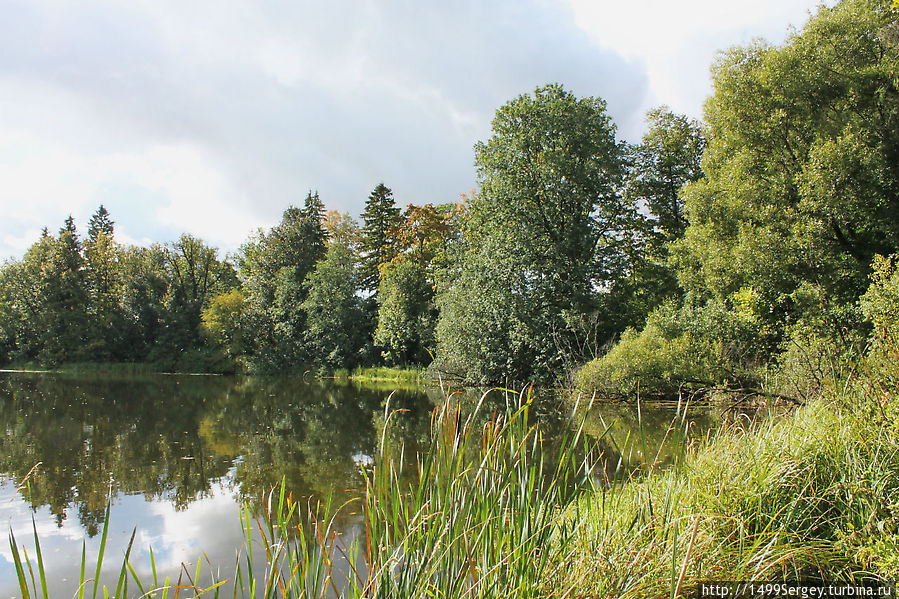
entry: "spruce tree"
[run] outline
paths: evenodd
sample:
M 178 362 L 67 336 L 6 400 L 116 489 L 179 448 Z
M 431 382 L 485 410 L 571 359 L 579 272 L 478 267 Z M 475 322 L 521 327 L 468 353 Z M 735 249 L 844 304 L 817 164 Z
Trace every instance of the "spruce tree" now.
M 114 234 L 114 222 L 110 218 L 109 213 L 101 203 L 96 212 L 91 217 L 89 221 L 88 234 L 88 241 L 96 242 L 101 232 L 108 237 L 112 238 Z
M 381 182 L 373 190 L 366 202 L 364 211 L 362 215 L 363 224 L 362 245 L 363 252 L 362 275 L 362 288 L 369 291 L 376 292 L 378 287 L 379 279 L 379 265 L 389 261 L 395 254 L 395 230 L 400 222 L 400 210 L 395 204 L 392 191 Z

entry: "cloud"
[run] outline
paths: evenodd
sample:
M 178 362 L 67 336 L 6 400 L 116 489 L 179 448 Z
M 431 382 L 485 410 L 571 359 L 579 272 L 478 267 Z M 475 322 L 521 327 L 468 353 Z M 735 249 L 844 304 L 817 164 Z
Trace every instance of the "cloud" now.
M 759 0 L 755 2 L 723 2 L 712 0 L 692 0 L 688 2 L 665 2 L 661 0 L 644 0 L 637 2 L 614 2 L 610 0 L 569 0 L 577 24 L 598 43 L 642 64 L 648 76 L 651 87 L 643 109 L 664 103 L 679 111 L 700 119 L 702 104 L 711 90 L 709 69 L 717 51 L 761 37 L 771 41 L 782 41 L 788 33 L 788 25 L 799 27 L 806 22 L 809 12 L 817 6 L 819 0 Z
M 0 240 L 47 225 L 55 230 L 70 211 L 81 224 L 102 200 L 129 238 L 167 240 L 186 230 L 232 250 L 257 226 L 274 224 L 287 204 L 301 202 L 308 189 L 317 189 L 329 207 L 358 213 L 370 189 L 381 180 L 393 188 L 399 203 L 451 201 L 475 184 L 472 145 L 489 134 L 489 121 L 498 105 L 545 82 L 560 81 L 579 95 L 601 95 L 623 131 L 638 128 L 649 82 L 640 64 L 596 43 L 574 22 L 572 10 L 560 2 L 537 0 L 482 3 L 473 0 L 420 5 L 398 0 L 325 3 L 301 2 L 138 2 L 125 5 L 97 0 L 73 3 L 10 1 L 0 31 L 0 205 L 12 218 L 0 228 Z M 4 241 L 0 253 L 20 252 L 22 247 Z

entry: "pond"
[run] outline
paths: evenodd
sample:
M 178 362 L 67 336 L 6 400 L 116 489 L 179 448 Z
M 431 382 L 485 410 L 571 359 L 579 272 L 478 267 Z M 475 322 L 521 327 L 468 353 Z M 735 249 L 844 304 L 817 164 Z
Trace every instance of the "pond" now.
M 238 516 L 241 505 L 256 505 L 283 480 L 294 498 L 341 505 L 359 495 L 364 487 L 363 468 L 372 464 L 384 427 L 386 410 L 401 410 L 391 420 L 388 438 L 405 446 L 408 457 L 429 444 L 432 411 L 447 398 L 439 388 L 399 389 L 290 378 L 153 375 L 132 376 L 0 373 L 0 519 L 33 557 L 33 525 L 37 530 L 53 596 L 72 596 L 78 581 L 82 546 L 85 542 L 89 565 L 98 549 L 108 498 L 112 498 L 107 552 L 110 569 L 118 565 L 132 531 L 136 529 L 132 560 L 139 574 L 149 575 L 151 546 L 157 569 L 176 578 L 184 563 L 192 572 L 198 559 L 227 578 L 245 539 Z M 587 436 L 602 437 L 606 470 L 638 468 L 645 460 L 669 461 L 688 438 L 703 435 L 734 414 L 722 408 L 684 409 L 673 405 L 614 405 L 596 406 L 586 417 Z M 534 411 L 548 439 L 560 433 L 575 402 L 551 398 L 543 399 Z M 10 547 L 0 544 L 0 599 L 19 596 Z M 361 533 L 360 518 L 350 503 L 336 521 L 341 533 L 351 538 Z M 509 398 L 495 391 L 488 398 L 499 411 Z M 481 394 L 455 394 L 450 401 L 475 401 Z

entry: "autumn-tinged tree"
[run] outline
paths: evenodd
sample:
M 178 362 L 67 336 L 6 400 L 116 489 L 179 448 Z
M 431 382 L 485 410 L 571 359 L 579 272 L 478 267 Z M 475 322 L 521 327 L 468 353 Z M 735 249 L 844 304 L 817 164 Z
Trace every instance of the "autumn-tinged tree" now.
M 391 261 L 381 265 L 378 295 L 378 319 L 374 339 L 375 344 L 383 348 L 383 358 L 393 365 L 427 364 L 435 350 L 435 331 L 438 311 L 434 300 L 437 272 L 447 264 L 449 245 L 458 239 L 462 207 L 455 204 L 436 206 L 429 204 L 418 206 L 410 204 L 403 213 L 401 222 L 395 229 L 397 254 Z

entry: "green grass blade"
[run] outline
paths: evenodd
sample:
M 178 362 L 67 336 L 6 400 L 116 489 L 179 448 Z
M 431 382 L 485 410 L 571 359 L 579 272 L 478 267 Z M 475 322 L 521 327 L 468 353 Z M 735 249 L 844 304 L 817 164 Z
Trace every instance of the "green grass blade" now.
M 42 597 L 49 598 L 49 594 L 47 590 L 47 583 L 41 549 L 37 532 L 35 519 L 32 517 L 34 539 L 35 541 L 35 548 L 38 564 L 38 572 L 41 585 Z
M 102 532 L 95 574 L 93 589 L 92 598 L 96 599 L 97 593 L 99 588 L 99 584 L 102 564 L 105 551 L 108 533 L 111 507 L 111 490 L 107 503 L 104 520 L 104 524 Z M 104 588 L 104 594 L 106 591 L 104 586 Z
M 10 531 L 9 540 L 12 555 L 21 594 L 23 599 L 30 599 L 31 597 L 27 584 L 27 580 L 25 574 L 20 554 L 12 531 Z
M 124 598 L 127 593 L 127 569 L 128 567 L 130 554 L 136 533 L 136 528 L 134 528 L 127 547 L 124 556 L 119 578 L 116 587 L 115 596 Z

